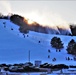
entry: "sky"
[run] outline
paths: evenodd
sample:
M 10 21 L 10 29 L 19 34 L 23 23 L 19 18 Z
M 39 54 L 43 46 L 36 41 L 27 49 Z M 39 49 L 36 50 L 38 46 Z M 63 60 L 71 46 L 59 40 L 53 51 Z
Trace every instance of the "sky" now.
M 57 0 L 52 1 L 54 0 L 38 0 L 40 1 L 36 0 L 12 0 L 14 1 L 10 0 L 0 0 L 0 12 L 4 14 L 12 13 L 21 15 L 28 18 L 41 24 L 49 24 L 47 25 L 52 24 L 52 25 L 59 24 L 72 23 L 76 23 L 76 1 L 72 0 L 66 0 L 68 1 L 62 0 L 61 1 L 59 0 L 55 1 Z

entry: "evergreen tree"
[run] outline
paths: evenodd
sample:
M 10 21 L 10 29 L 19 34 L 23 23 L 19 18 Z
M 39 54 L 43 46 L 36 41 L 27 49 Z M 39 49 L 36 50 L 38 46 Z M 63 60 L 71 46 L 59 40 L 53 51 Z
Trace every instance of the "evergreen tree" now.
M 62 47 L 63 49 L 63 44 L 60 38 L 57 38 L 56 48 L 60 50 Z
M 56 45 L 57 37 L 54 37 L 52 38 L 50 43 L 52 47 L 56 47 Z
M 76 55 L 76 43 L 75 43 L 72 50 L 72 54 Z
M 75 44 L 75 42 L 73 38 L 68 44 L 70 46 Z
M 75 41 L 72 39 L 68 44 L 67 49 L 66 49 L 69 54 L 72 54 L 73 50 L 73 46 L 75 49 L 74 44 L 75 46 Z
M 56 37 L 54 37 L 52 38 L 50 43 L 52 47 L 56 48 L 56 50 L 59 49 L 59 50 L 63 48 L 63 44 L 60 38 Z

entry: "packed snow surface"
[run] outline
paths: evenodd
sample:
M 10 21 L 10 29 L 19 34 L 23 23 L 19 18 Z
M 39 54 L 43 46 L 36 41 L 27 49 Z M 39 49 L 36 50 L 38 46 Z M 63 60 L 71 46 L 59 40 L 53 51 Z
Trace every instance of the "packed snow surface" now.
M 46 62 L 54 64 L 59 64 L 76 65 L 76 63 L 73 59 L 73 56 L 68 54 L 67 53 L 66 48 L 68 44 L 68 42 L 72 39 L 76 40 L 76 37 L 74 36 L 57 35 L 51 34 L 47 34 L 39 33 L 31 31 L 30 30 L 28 34 L 26 34 L 20 33 L 18 29 L 19 29 L 18 25 L 16 25 L 9 20 L 0 19 L 0 63 L 23 63 L 28 62 L 29 51 L 30 49 L 30 61 L 34 63 L 34 61 L 39 60 L 43 61 L 42 62 L 42 63 Z M 56 52 L 56 49 L 51 47 L 50 42 L 51 40 L 54 36 L 59 37 L 60 37 L 63 43 L 64 43 L 64 48 L 60 51 L 62 52 Z M 66 60 L 66 57 L 69 57 L 73 60 Z M 56 60 L 57 61 L 52 61 L 52 60 L 55 56 Z M 49 54 L 48 50 L 49 48 L 51 52 Z M 50 55 L 50 58 L 48 58 L 48 55 Z M 40 44 L 39 42 L 40 40 Z

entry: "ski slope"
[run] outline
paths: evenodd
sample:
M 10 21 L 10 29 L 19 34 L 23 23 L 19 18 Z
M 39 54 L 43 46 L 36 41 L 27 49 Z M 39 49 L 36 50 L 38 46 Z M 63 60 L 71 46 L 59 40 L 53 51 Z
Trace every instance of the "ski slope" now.
M 61 35 L 47 34 L 39 33 L 31 31 L 27 34 L 20 33 L 18 29 L 20 28 L 18 27 L 20 26 L 16 25 L 9 20 L 0 19 L 0 63 L 8 63 L 6 64 L 12 63 L 10 64 L 17 63 L 24 63 L 29 61 L 28 58 L 29 55 L 28 54 L 30 49 L 30 60 L 33 64 L 35 62 L 33 61 L 40 60 L 43 62 L 41 63 L 49 62 L 47 63 L 57 64 L 61 64 L 74 65 L 74 64 L 76 65 L 75 61 L 74 60 L 66 60 L 66 56 L 67 58 L 68 56 L 72 59 L 73 59 L 73 56 L 68 54 L 67 54 L 66 50 L 66 46 L 67 46 L 69 41 L 72 39 L 76 40 L 76 37 L 74 36 L 67 36 Z M 53 37 L 55 36 L 60 37 L 61 39 L 64 44 L 64 49 L 61 50 L 61 52 L 56 52 L 56 49 L 52 48 L 50 44 L 50 42 L 52 38 Z M 52 60 L 55 56 L 56 60 L 57 61 L 52 61 Z M 51 52 L 49 54 L 48 50 L 49 48 Z M 48 58 L 48 55 L 50 55 L 50 58 Z M 2 23 L 6 22 L 5 23 L 5 24 Z M 10 29 L 13 28 L 13 30 Z M 40 44 L 39 42 L 40 40 Z

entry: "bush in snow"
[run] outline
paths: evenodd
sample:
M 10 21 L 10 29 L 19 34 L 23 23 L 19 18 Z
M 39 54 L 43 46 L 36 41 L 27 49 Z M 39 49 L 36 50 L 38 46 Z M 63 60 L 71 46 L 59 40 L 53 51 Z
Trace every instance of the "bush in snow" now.
M 62 69 L 68 69 L 70 67 L 68 65 L 62 64 L 56 64 L 58 65 L 54 65 L 53 68 L 54 70 L 55 68 Z
M 52 38 L 50 43 L 52 47 L 57 48 L 55 49 L 60 51 L 60 49 L 62 49 L 64 47 L 62 42 L 60 38 L 56 37 L 54 37 Z

